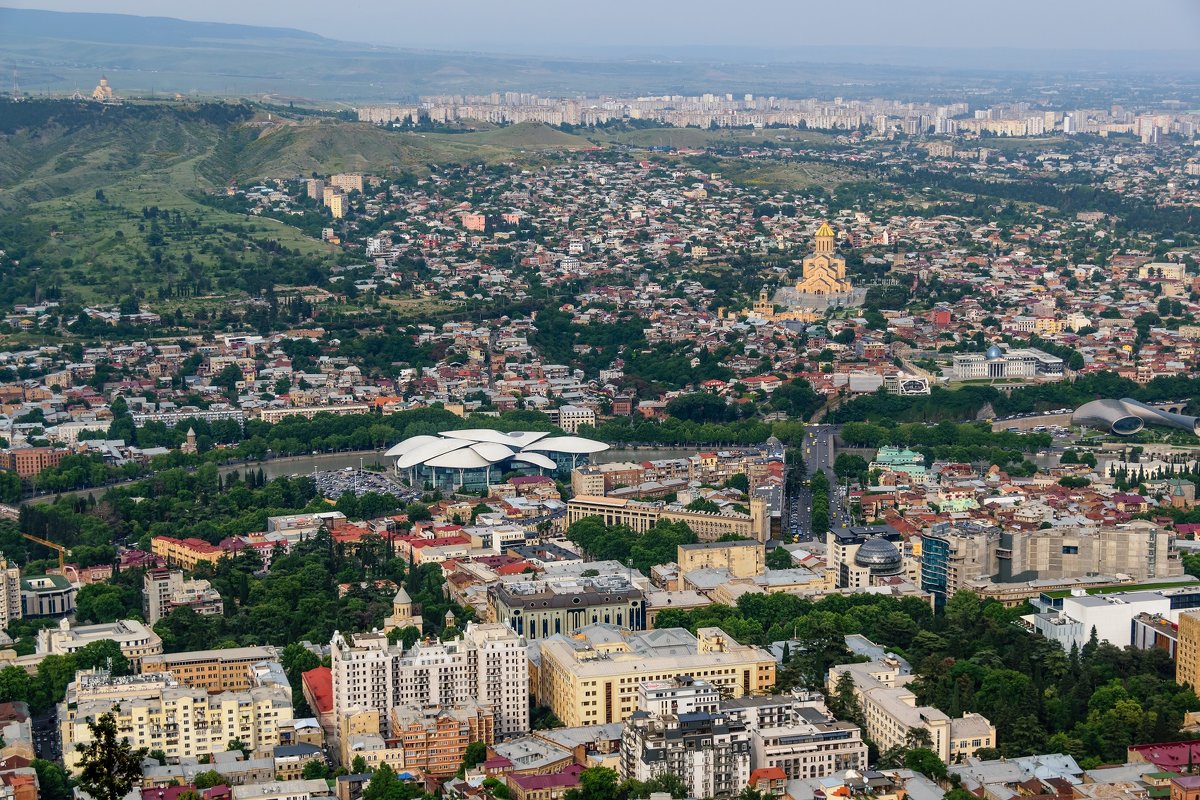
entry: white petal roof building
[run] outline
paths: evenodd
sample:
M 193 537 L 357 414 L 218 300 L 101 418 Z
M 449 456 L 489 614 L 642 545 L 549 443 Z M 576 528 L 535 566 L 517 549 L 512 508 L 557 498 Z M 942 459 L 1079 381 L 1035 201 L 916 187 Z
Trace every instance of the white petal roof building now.
M 385 456 L 395 459 L 394 469 L 399 474 L 407 473 L 412 485 L 429 483 L 438 488 L 459 489 L 465 486 L 484 486 L 508 472 L 542 474 L 568 470 L 587 462 L 590 456 L 608 449 L 608 444 L 576 436 L 553 436 L 546 432 L 527 431 L 503 432 L 490 429 L 469 429 L 440 432 L 436 435 L 418 435 L 402 441 L 387 450 Z

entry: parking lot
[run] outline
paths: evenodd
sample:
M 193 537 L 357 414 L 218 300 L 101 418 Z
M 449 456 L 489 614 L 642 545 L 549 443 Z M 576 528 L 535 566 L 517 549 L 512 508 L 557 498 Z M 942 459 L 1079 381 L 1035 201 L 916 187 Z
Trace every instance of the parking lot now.
M 311 474 L 320 494 L 328 498 L 335 500 L 348 492 L 360 497 L 367 493 L 390 494 L 409 502 L 420 499 L 422 492 L 405 486 L 388 473 L 379 473 L 347 467 L 339 470 L 318 472 Z

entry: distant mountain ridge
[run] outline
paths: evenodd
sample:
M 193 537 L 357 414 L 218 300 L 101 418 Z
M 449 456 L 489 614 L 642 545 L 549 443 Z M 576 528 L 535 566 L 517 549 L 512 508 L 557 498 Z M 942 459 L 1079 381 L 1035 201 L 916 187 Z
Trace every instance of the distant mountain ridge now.
M 293 40 L 334 44 L 334 40 L 303 30 L 279 27 L 265 27 L 226 23 L 197 22 L 167 17 L 88 12 L 66 12 L 0 7 L 0 27 L 3 37 L 37 37 L 53 39 L 88 41 L 102 43 L 165 46 L 185 46 L 205 41 L 274 40 Z
M 1039 51 L 994 48 L 797 46 L 793 49 L 736 47 L 586 47 L 559 52 L 566 46 L 545 45 L 541 54 L 407 49 L 341 41 L 304 30 L 89 12 L 55 12 L 0 7 L 0 71 L 17 70 L 21 88 L 33 94 L 60 94 L 89 90 L 103 73 L 120 96 L 178 93 L 191 96 L 254 97 L 277 101 L 411 102 L 421 95 L 524 91 L 550 96 L 730 93 L 798 97 L 894 98 L 944 103 L 985 96 L 995 103 L 1049 94 L 1078 107 L 1102 107 L 1110 102 L 1172 99 L 1187 105 L 1200 100 L 1200 65 L 1189 52 Z M 1130 81 L 1157 71 L 1166 80 Z

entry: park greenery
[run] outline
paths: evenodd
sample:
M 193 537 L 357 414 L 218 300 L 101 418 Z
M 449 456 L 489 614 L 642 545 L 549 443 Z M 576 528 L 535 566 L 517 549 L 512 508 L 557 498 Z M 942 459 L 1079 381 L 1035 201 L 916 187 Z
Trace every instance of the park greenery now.
M 936 614 L 919 599 L 860 595 L 827 597 L 814 601 L 785 594 L 745 594 L 734 607 L 717 605 L 691 611 L 667 610 L 655 617 L 656 628 L 719 626 L 740 642 L 763 645 L 780 640 L 790 642 L 776 686 L 824 687 L 831 666 L 859 660 L 847 651 L 843 636 L 859 633 L 908 659 L 917 678 L 913 686 L 920 702 L 940 708 L 952 717 L 975 710 L 996 724 L 1000 754 L 1010 757 L 1058 751 L 1074 756 L 1085 768 L 1124 761 L 1128 745 L 1179 739 L 1186 712 L 1200 710 L 1200 700 L 1191 687 L 1175 684 L 1173 663 L 1161 649 L 1120 648 L 1092 640 L 1066 653 L 1057 643 L 1030 633 L 1015 623 L 1029 607 L 1009 608 L 964 591 L 949 599 L 943 613 Z M 857 712 L 845 692 L 830 692 L 831 708 L 843 718 L 854 719 Z
M 647 575 L 655 565 L 676 561 L 678 545 L 695 544 L 699 540 L 686 523 L 661 520 L 644 533 L 639 534 L 628 526 L 622 525 L 608 527 L 597 517 L 588 517 L 569 525 L 566 537 L 579 546 L 594 560 L 617 560 Z
M 914 423 L 892 424 L 886 419 L 881 423 L 855 422 L 843 424 L 840 435 L 842 442 L 849 447 L 877 449 L 885 445 L 912 448 L 923 455 L 927 466 L 936 460 L 964 463 L 979 463 L 994 464 L 1022 474 L 1029 472 L 1031 465 L 1026 462 L 1026 454 L 1049 448 L 1054 440 L 1049 433 L 1034 433 L 994 432 L 987 423 L 956 423 L 946 420 L 934 425 Z M 849 468 L 849 462 L 844 462 L 843 470 Z

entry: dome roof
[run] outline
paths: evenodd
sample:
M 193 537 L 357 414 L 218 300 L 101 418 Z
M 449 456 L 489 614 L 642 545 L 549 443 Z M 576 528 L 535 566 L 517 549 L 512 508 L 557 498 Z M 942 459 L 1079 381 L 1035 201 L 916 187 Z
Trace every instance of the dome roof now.
M 993 343 L 986 351 L 985 355 L 988 360 L 1000 359 L 1004 357 L 1004 351 L 997 345 Z
M 854 559 L 856 566 L 870 568 L 873 574 L 887 574 L 897 572 L 902 568 L 903 558 L 897 546 L 893 543 L 881 537 L 876 537 L 867 540 L 859 547 Z

